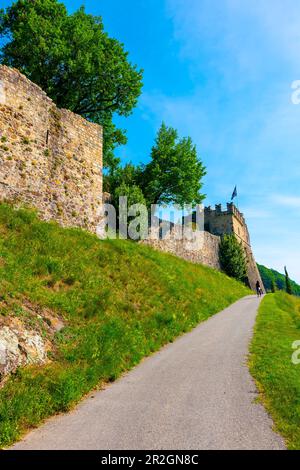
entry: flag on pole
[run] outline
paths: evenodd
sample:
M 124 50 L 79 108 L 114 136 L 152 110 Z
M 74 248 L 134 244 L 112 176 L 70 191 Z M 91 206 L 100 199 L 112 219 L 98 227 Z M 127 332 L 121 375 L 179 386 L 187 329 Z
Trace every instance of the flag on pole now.
M 235 200 L 233 199 L 236 198 L 238 194 L 237 191 L 237 187 L 236 185 L 232 194 L 231 201 Z

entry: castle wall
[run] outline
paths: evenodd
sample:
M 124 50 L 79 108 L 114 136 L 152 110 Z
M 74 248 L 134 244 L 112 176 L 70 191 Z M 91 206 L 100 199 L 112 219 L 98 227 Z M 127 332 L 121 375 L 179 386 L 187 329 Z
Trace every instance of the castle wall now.
M 58 109 L 49 97 L 37 86 L 16 70 L 0 65 L 0 200 L 5 200 L 20 204 L 27 204 L 36 208 L 44 220 L 56 219 L 62 226 L 77 226 L 94 231 L 98 222 L 98 212 L 101 204 L 102 188 L 102 128 L 69 111 Z
M 228 213 L 212 211 L 206 208 L 205 213 L 205 229 L 209 232 L 215 235 L 220 236 L 227 234 L 231 234 L 233 231 L 233 227 L 232 218 L 228 217 Z
M 247 276 L 251 289 L 255 291 L 257 279 L 263 288 L 263 283 L 255 261 L 250 242 L 250 238 L 246 222 L 242 213 L 232 204 L 227 204 L 227 210 L 223 211 L 221 205 L 217 205 L 213 211 L 210 207 L 204 209 L 204 225 L 205 231 L 200 231 L 198 243 L 194 244 L 192 250 L 188 239 L 180 237 L 182 228 L 182 225 L 173 225 L 171 234 L 166 236 L 163 229 L 160 238 L 149 239 L 144 242 L 162 251 L 166 251 L 192 262 L 206 265 L 216 269 L 221 270 L 219 258 L 219 251 L 221 236 L 225 234 L 229 235 L 234 234 L 243 247 L 245 251 L 247 266 Z M 187 223 L 194 218 L 185 217 L 185 223 Z M 159 225 L 163 227 L 163 222 Z
M 249 283 L 250 286 L 252 290 L 255 290 L 257 281 L 259 281 L 261 286 L 265 291 L 264 286 L 264 285 L 260 274 L 253 254 L 251 247 L 244 244 L 243 245 L 245 250 L 247 263 L 247 275 Z
M 240 240 L 244 241 L 250 245 L 250 239 L 247 227 L 246 222 L 243 215 L 239 211 L 233 204 L 227 204 L 227 210 L 222 211 L 221 205 L 217 205 L 213 211 L 210 207 L 205 208 L 205 227 L 207 231 L 216 235 L 221 236 L 225 234 L 230 234 L 235 233 Z
M 143 243 L 161 251 L 168 252 L 186 260 L 198 264 L 203 264 L 215 269 L 220 270 L 219 252 L 220 238 L 207 232 L 203 232 L 198 233 L 198 236 L 194 242 L 189 238 L 181 238 L 180 240 L 178 234 L 181 230 L 181 225 L 175 226 L 170 234 L 161 239 L 148 237 Z
M 250 238 L 246 222 L 242 213 L 232 204 L 227 204 L 227 210 L 223 211 L 221 205 L 216 205 L 215 209 L 207 208 L 205 210 L 205 229 L 216 235 L 222 236 L 224 234 L 234 234 L 240 243 L 241 242 L 245 252 L 247 264 L 247 276 L 251 289 L 255 290 L 257 279 L 263 287 L 262 280 L 255 261 L 251 246 Z

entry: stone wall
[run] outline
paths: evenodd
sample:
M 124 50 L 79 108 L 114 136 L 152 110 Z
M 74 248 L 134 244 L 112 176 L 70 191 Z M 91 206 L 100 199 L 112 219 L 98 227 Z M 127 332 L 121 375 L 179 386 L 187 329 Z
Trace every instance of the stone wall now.
M 16 70 L 0 65 L 0 199 L 32 206 L 38 209 L 40 216 L 46 220 L 54 219 L 64 226 L 78 226 L 94 232 L 98 221 L 98 215 L 102 197 L 102 128 L 69 111 L 58 109 L 47 95 L 37 86 Z
M 194 241 L 190 236 L 186 237 L 180 237 L 181 226 L 173 226 L 172 230 L 168 234 L 163 236 L 163 238 L 158 238 L 157 236 L 150 234 L 149 238 L 143 241 L 143 243 L 161 251 L 167 252 L 173 254 L 186 260 L 198 264 L 203 264 L 215 269 L 220 270 L 219 253 L 220 237 L 211 234 L 203 231 L 198 232 Z
M 234 234 L 245 250 L 247 265 L 247 276 L 251 289 L 255 290 L 257 281 L 259 281 L 263 288 L 263 283 L 252 251 L 250 237 L 247 225 L 243 214 L 232 203 L 227 205 L 227 209 L 223 211 L 220 204 L 216 205 L 214 210 L 209 207 L 205 209 L 205 229 L 218 236 L 225 234 Z
M 228 204 L 227 209 L 223 211 L 221 205 L 217 205 L 213 211 L 210 207 L 205 208 L 203 226 L 198 232 L 197 238 L 194 243 L 190 243 L 190 237 L 182 237 L 182 225 L 171 224 L 166 221 L 159 221 L 147 240 L 143 242 L 162 251 L 171 253 L 188 261 L 205 265 L 220 270 L 219 249 L 222 234 L 234 234 L 242 245 L 245 251 L 247 266 L 247 274 L 249 285 L 255 291 L 257 279 L 263 288 L 263 283 L 252 251 L 248 229 L 244 216 L 233 204 Z M 185 223 L 188 227 L 190 221 L 195 222 L 194 217 L 185 217 Z M 157 231 L 159 227 L 160 232 Z

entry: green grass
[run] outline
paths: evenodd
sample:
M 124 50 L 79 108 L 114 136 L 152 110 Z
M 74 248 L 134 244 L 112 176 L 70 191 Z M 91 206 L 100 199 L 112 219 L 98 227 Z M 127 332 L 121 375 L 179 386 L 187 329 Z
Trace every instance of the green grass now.
M 286 440 L 289 449 L 300 449 L 300 365 L 292 364 L 293 343 L 300 340 L 300 299 L 278 291 L 278 293 L 266 296 L 261 305 L 258 316 L 251 347 L 250 364 L 250 370 L 258 385 L 263 403 L 273 418 L 276 428 Z
M 22 210 L 17 211 L 2 203 L 0 207 L 0 307 L 0 315 L 9 315 L 9 305 L 16 305 L 15 314 L 21 311 L 20 304 L 25 301 L 40 308 L 47 308 L 60 315 L 67 326 L 54 337 L 54 352 L 48 365 L 22 367 L 11 377 L 0 391 L 0 446 L 6 446 L 14 441 L 26 430 L 37 425 L 45 418 L 56 413 L 70 409 L 85 394 L 100 383 L 114 380 L 123 372 L 138 364 L 140 360 L 243 296 L 250 293 L 244 286 L 222 274 L 206 267 L 192 264 L 175 257 L 129 241 L 115 240 L 100 241 L 93 235 L 78 229 L 62 229 L 58 225 L 39 221 L 33 212 Z

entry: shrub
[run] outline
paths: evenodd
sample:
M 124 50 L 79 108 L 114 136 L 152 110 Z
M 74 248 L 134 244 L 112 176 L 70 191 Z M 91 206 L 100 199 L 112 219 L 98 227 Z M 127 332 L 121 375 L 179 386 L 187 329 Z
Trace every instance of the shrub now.
M 220 259 L 222 270 L 228 275 L 240 281 L 246 282 L 246 258 L 244 250 L 242 246 L 238 241 L 234 235 L 223 235 L 220 246 Z

